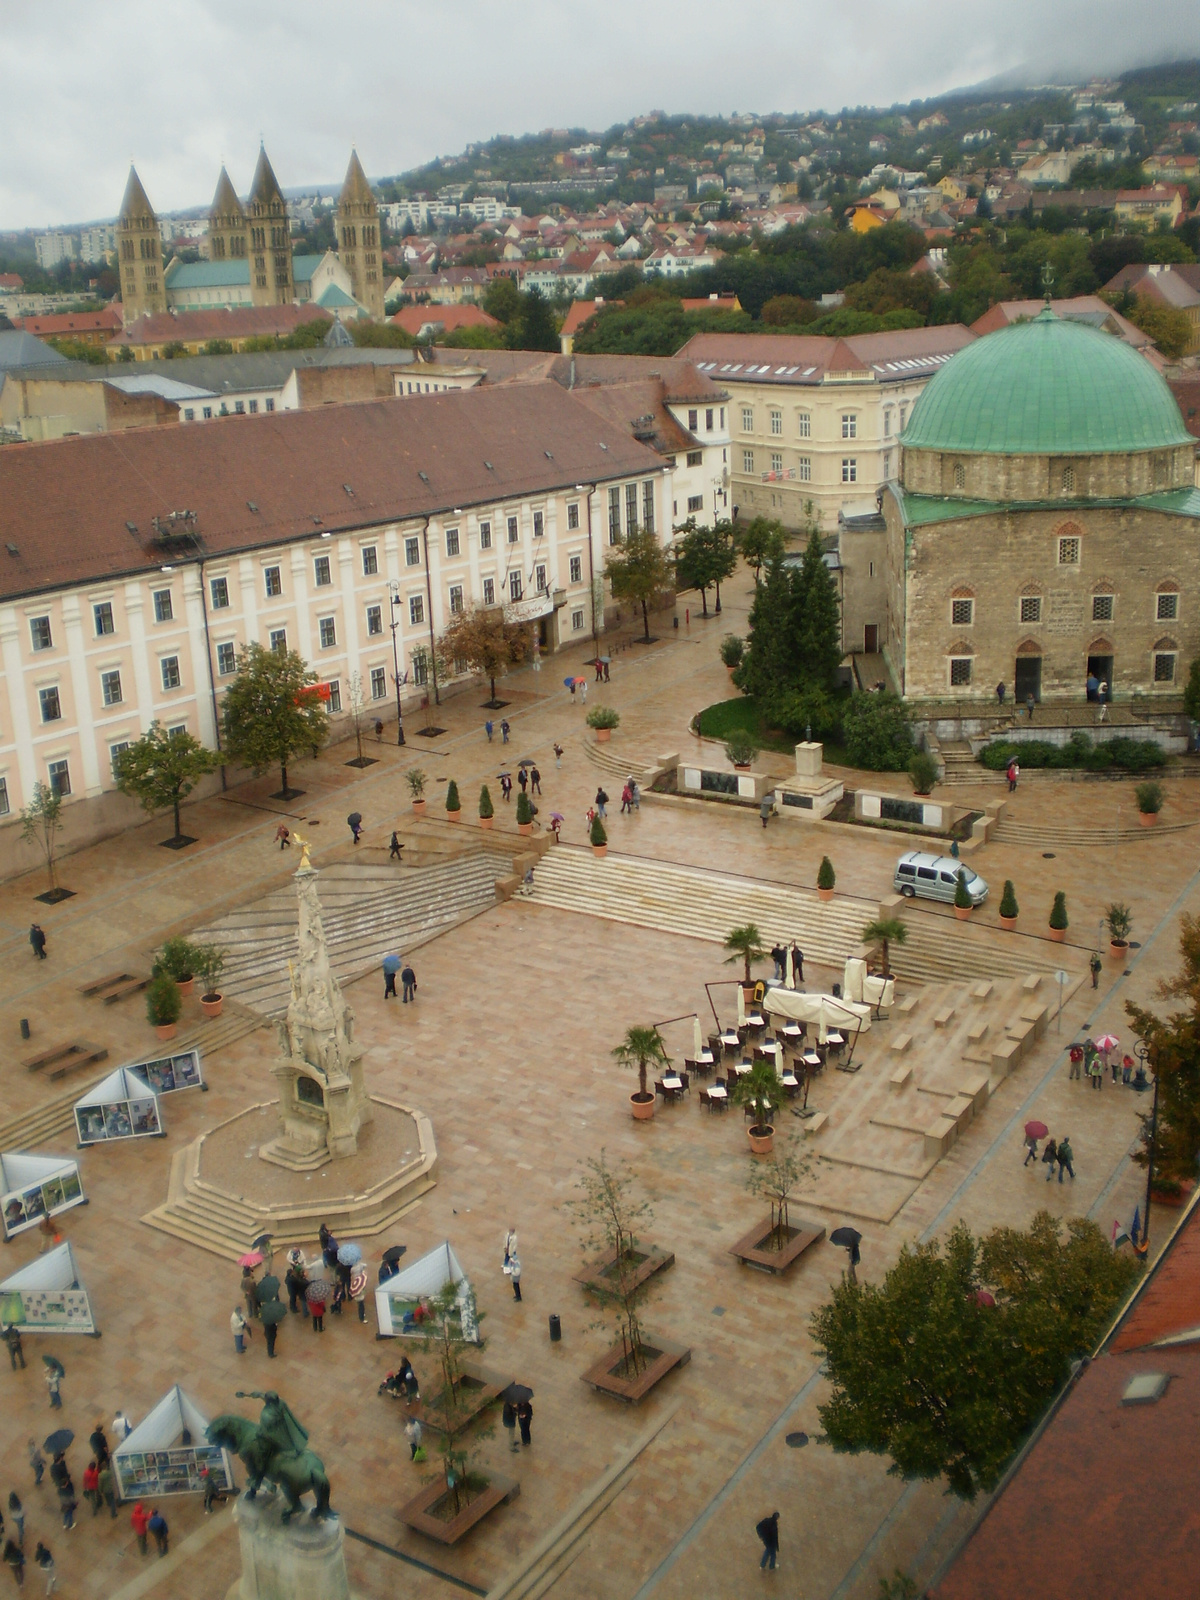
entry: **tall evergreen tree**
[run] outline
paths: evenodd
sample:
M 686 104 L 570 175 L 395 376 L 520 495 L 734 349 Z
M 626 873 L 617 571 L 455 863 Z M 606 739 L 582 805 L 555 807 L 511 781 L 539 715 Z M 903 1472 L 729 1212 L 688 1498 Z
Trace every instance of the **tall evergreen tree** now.
M 767 568 L 765 577 L 756 590 L 749 617 L 749 635 L 742 663 L 733 676 L 734 685 L 764 704 L 781 691 L 793 687 L 797 680 L 793 627 L 795 616 L 795 573 L 785 566 L 781 555 L 776 555 Z
M 820 538 L 815 528 L 811 531 L 794 591 L 795 617 L 794 639 L 797 651 L 796 666 L 801 680 L 826 687 L 830 686 L 842 658 L 839 599 L 833 577 L 823 560 Z

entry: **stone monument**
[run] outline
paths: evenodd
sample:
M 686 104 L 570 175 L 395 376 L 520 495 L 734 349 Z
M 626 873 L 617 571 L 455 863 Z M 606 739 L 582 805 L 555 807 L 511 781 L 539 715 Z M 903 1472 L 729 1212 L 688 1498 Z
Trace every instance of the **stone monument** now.
M 823 745 L 816 741 L 803 741 L 795 745 L 796 776 L 782 780 L 777 789 L 777 804 L 782 815 L 804 818 L 821 818 L 826 816 L 843 796 L 844 786 L 841 781 L 825 776 L 823 772 Z
M 259 1148 L 262 1159 L 295 1170 L 312 1170 L 333 1159 L 351 1157 L 358 1151 L 358 1134 L 374 1115 L 363 1081 L 362 1052 L 353 1041 L 354 1015 L 330 969 L 318 890 L 319 875 L 309 860 L 308 843 L 295 834 L 303 850 L 295 878 L 299 908 L 298 961 L 289 965 L 292 992 L 285 1017 L 277 1023 L 280 1053 L 271 1070 L 279 1085 L 280 1136 Z

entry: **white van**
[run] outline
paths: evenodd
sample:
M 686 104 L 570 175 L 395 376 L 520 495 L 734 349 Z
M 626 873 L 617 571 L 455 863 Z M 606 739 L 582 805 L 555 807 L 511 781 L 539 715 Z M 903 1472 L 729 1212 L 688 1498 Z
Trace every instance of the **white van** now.
M 922 897 L 953 904 L 959 873 L 965 874 L 967 888 L 973 907 L 983 904 L 988 895 L 988 884 L 969 867 L 952 857 L 910 850 L 899 858 L 894 875 L 894 888 L 907 898 Z

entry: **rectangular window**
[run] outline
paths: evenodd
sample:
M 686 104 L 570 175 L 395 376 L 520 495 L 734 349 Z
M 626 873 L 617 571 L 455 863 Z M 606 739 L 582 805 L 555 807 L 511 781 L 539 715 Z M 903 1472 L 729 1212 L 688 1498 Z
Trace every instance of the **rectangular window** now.
M 811 415 L 807 412 L 800 412 L 798 415 L 798 436 L 802 438 L 807 438 L 811 437 Z
M 113 634 L 114 630 L 114 621 L 112 605 L 109 601 L 93 605 L 94 628 L 96 636 L 100 637 Z
M 742 452 L 742 462 L 743 472 L 747 474 L 753 474 L 755 469 L 754 454 L 752 450 L 744 449 Z
M 264 582 L 265 594 L 267 598 L 272 598 L 282 596 L 281 570 L 279 566 L 269 566 L 264 569 Z
M 1042 604 L 1041 597 L 1029 596 L 1022 596 L 1020 602 L 1020 622 L 1025 623 L 1039 623 L 1041 619 L 1041 608 Z
M 783 468 L 783 458 L 781 453 L 776 452 L 772 452 L 770 458 L 770 470 L 777 474 L 782 472 Z
M 361 548 L 362 571 L 364 576 L 370 576 L 378 574 L 378 567 L 377 546 L 366 546 Z
M 112 670 L 101 673 L 102 694 L 104 706 L 110 706 L 120 704 L 123 698 L 121 684 L 120 670 Z
M 580 555 L 572 555 L 569 559 L 569 581 L 573 584 L 578 584 L 582 582 L 582 560 Z
M 420 540 L 416 537 L 407 537 L 405 541 L 405 558 L 406 566 L 413 567 L 420 565 Z
M 579 507 L 578 503 L 569 503 L 567 509 L 567 525 L 569 530 L 575 530 L 579 528 Z
M 609 534 L 610 544 L 617 544 L 620 538 L 621 528 L 621 513 L 620 488 L 615 486 L 609 488 Z
M 266 397 L 264 404 L 266 412 L 270 413 L 275 411 L 275 401 L 273 397 Z
M 843 414 L 841 420 L 843 439 L 853 439 L 857 437 L 857 414 Z
M 888 439 L 891 435 L 891 429 L 892 415 L 890 409 L 885 409 L 883 416 L 883 436 Z
M 155 619 L 158 623 L 173 620 L 173 607 L 171 591 L 167 588 L 153 592 L 153 599 Z
M 1113 619 L 1114 595 L 1094 595 L 1092 605 L 1092 620 L 1097 621 L 1108 621 Z
M 456 528 L 446 529 L 446 553 L 448 558 L 457 557 L 460 553 L 460 530 Z
M 329 586 L 331 582 L 331 573 L 330 560 L 328 556 L 323 555 L 314 558 L 314 582 L 316 587 Z
M 236 669 L 236 648 L 234 643 L 230 642 L 217 644 L 217 667 L 218 675 L 223 676 L 233 675 Z
M 61 719 L 62 714 L 58 686 L 53 686 L 39 690 L 40 715 L 42 723 L 48 723 Z
M 479 524 L 479 541 L 481 549 L 490 549 L 492 546 L 492 531 L 490 521 L 484 521 Z
M 371 699 L 377 701 L 386 698 L 387 689 L 386 678 L 386 670 L 381 667 L 371 669 L 370 676 L 370 691 Z
M 742 431 L 748 433 L 753 432 L 754 424 L 754 416 L 752 407 L 743 407 L 741 413 L 741 421 Z
M 241 415 L 245 414 L 245 407 L 244 402 L 239 400 L 240 401 L 235 401 L 234 409 L 236 414 Z
M 213 416 L 213 409 L 211 405 L 206 405 L 202 407 L 202 416 L 204 420 L 210 420 Z
M 950 662 L 950 683 L 952 687 L 970 685 L 972 678 L 972 658 L 952 658 Z
M 522 581 L 522 575 L 520 571 L 512 571 L 509 575 L 509 585 L 510 599 L 513 601 L 519 601 L 522 597 L 523 588 Z
M 689 451 L 686 455 L 686 466 L 690 468 L 695 467 L 701 467 L 703 464 L 703 450 Z
M 973 611 L 974 603 L 973 599 L 952 599 L 951 616 L 952 624 L 956 626 L 971 626 L 973 622 Z
M 250 414 L 257 414 L 259 410 L 259 403 L 257 399 L 251 398 L 248 403 L 248 407 Z
M 1155 683 L 1173 683 L 1175 679 L 1175 669 L 1176 657 L 1174 652 L 1157 652 L 1154 656 L 1153 678 Z
M 10 804 L 7 787 L 7 779 L 0 776 L 0 816 L 10 814 Z
M 119 781 L 118 765 L 120 756 L 130 747 L 129 741 L 122 741 L 109 746 L 111 772 L 114 782 Z
M 412 680 L 415 685 L 422 686 L 428 683 L 428 655 L 423 651 L 416 651 L 412 659 Z
M 783 430 L 783 415 L 781 411 L 772 409 L 769 414 L 770 418 L 770 433 L 775 436 L 782 436 Z
M 811 481 L 812 471 L 811 458 L 807 457 L 799 457 L 797 464 L 797 474 L 798 480 L 806 482 Z
M 327 704 L 328 710 L 332 713 L 340 713 L 342 708 L 340 685 L 340 680 L 331 680 L 328 685 L 329 694 Z
M 185 421 L 190 422 L 194 421 L 195 416 L 195 412 L 194 408 L 189 407 L 184 409 L 184 415 Z
M 71 794 L 71 786 L 68 761 L 64 759 L 48 763 L 48 773 L 51 791 L 63 799 Z
M 44 651 L 52 648 L 52 638 L 50 620 L 48 616 L 30 618 L 31 643 L 33 651 Z
M 582 631 L 585 624 L 585 614 L 583 609 L 576 609 L 571 612 L 571 621 L 572 631 Z
M 419 594 L 409 596 L 410 625 L 420 625 L 424 623 L 424 596 Z
M 706 431 L 712 433 L 714 426 L 714 409 L 709 407 L 706 411 Z
M 319 640 L 321 648 L 332 648 L 336 646 L 336 622 L 334 617 L 330 616 L 319 619 Z
M 536 510 L 533 514 L 533 535 L 536 540 L 544 536 L 544 513 Z
M 509 516 L 507 519 L 507 540 L 510 545 L 515 544 L 519 541 L 519 522 L 517 516 Z
M 449 605 L 451 614 L 458 614 L 464 611 L 463 585 L 451 585 L 449 591 Z
M 210 584 L 211 601 L 213 609 L 221 609 L 228 608 L 229 604 L 228 581 L 223 577 L 211 579 Z
M 488 606 L 495 605 L 495 585 L 493 577 L 488 577 L 483 579 L 483 603 Z
M 688 410 L 688 429 L 694 433 L 698 428 L 698 409 L 693 408 Z
M 160 663 L 161 679 L 164 692 L 179 688 L 181 681 L 180 677 L 179 660 L 178 656 L 170 656 L 161 659 Z
M 637 531 L 638 523 L 638 490 L 636 484 L 627 484 L 625 488 L 626 512 L 626 533 L 631 534 Z
M 853 483 L 857 481 L 857 463 L 856 458 L 842 458 L 842 479 L 843 483 Z
M 538 564 L 535 568 L 535 580 L 536 588 L 539 593 L 543 593 L 547 591 L 547 567 L 543 564 Z
M 642 525 L 646 532 L 653 533 L 655 529 L 655 480 L 649 480 L 642 483 Z
M 689 496 L 687 500 L 687 509 L 690 515 L 703 510 L 703 494 L 695 496 Z
M 1176 620 L 1178 616 L 1178 605 L 1179 597 L 1177 593 L 1159 593 L 1156 597 L 1156 614 L 1157 620 Z
M 382 635 L 383 631 L 381 606 L 375 605 L 366 607 L 367 633 L 369 637 Z
M 287 641 L 286 630 L 281 628 L 269 631 L 269 648 L 276 653 L 283 654 L 287 652 Z
M 1057 557 L 1059 565 L 1078 565 L 1080 558 L 1080 540 L 1073 536 L 1065 536 L 1059 538 L 1057 542 Z

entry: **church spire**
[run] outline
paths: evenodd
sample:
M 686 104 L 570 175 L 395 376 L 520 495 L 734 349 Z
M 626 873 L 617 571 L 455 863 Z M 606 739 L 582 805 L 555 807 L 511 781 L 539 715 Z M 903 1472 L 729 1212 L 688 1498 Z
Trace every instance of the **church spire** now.
M 380 230 L 378 206 L 356 151 L 352 151 L 336 212 L 336 228 L 339 258 L 351 279 L 351 294 L 375 320 L 383 320 L 384 308 Z
M 135 167 L 131 164 L 126 187 L 119 214 L 119 222 L 126 223 L 139 218 L 155 218 L 155 214 L 144 189 Z
M 286 210 L 285 200 L 265 150 L 265 145 L 261 145 L 251 190 L 251 206 L 269 207 L 275 204 Z
M 157 218 L 132 163 L 117 223 L 118 262 L 122 304 L 126 325 L 144 315 L 166 311 L 165 281 L 162 270 L 162 241 Z

